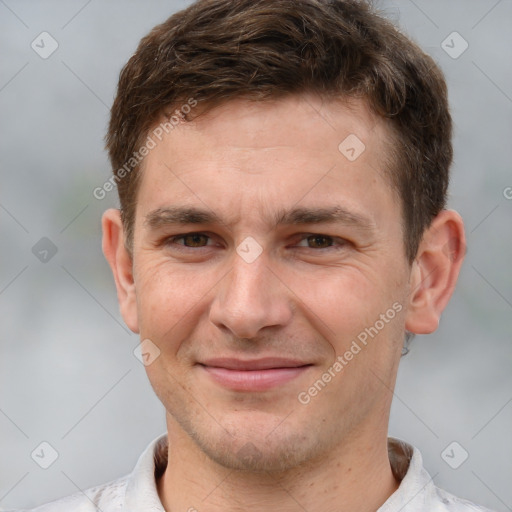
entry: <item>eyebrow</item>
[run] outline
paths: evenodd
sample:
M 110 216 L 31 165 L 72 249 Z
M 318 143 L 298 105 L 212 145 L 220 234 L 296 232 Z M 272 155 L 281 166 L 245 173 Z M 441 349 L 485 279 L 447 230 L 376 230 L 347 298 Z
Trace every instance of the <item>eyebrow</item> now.
M 355 227 L 367 231 L 372 231 L 376 229 L 375 223 L 368 218 L 358 213 L 352 212 L 340 206 L 333 206 L 326 208 L 309 208 L 299 207 L 288 210 L 280 210 L 273 218 L 273 228 L 282 225 L 292 225 L 336 223 Z M 173 224 L 185 225 L 192 224 L 219 224 L 227 226 L 231 224 L 225 221 L 214 212 L 196 207 L 166 207 L 154 210 L 146 215 L 145 223 L 149 228 L 156 229 L 166 225 Z

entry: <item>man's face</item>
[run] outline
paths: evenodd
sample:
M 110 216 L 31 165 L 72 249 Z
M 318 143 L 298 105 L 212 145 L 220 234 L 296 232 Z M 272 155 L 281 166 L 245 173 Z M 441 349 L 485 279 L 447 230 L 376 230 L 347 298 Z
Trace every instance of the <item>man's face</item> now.
M 168 134 L 147 156 L 138 195 L 133 246 L 133 273 L 136 304 L 123 312 L 128 324 L 160 349 L 160 354 L 147 368 L 148 377 L 175 427 L 183 429 L 210 458 L 228 467 L 271 470 L 291 467 L 326 455 L 352 439 L 387 429 L 387 419 L 403 338 L 410 269 L 405 257 L 400 204 L 385 174 L 387 129 L 371 115 L 362 103 L 353 102 L 350 109 L 340 103 L 322 103 L 310 95 L 269 102 L 232 101 L 191 123 L 183 123 Z M 173 215 L 179 208 L 201 210 L 204 215 Z M 339 213 L 333 221 L 320 218 L 326 211 Z

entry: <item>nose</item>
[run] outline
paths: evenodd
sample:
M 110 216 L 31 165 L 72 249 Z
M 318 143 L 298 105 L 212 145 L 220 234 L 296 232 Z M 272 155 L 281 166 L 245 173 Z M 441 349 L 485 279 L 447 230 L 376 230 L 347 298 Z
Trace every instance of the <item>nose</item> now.
M 255 261 L 248 263 L 235 252 L 231 270 L 220 282 L 210 309 L 210 321 L 222 330 L 229 330 L 234 337 L 248 339 L 257 337 L 262 329 L 269 327 L 282 327 L 289 323 L 293 313 L 291 295 L 287 287 L 280 278 L 278 271 L 270 268 L 268 259 L 263 252 Z

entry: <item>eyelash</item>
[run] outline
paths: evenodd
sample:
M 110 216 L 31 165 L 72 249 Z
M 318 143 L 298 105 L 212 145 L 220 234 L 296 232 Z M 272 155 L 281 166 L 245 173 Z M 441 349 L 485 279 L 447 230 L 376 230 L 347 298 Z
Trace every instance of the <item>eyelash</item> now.
M 211 240 L 212 238 L 204 232 L 192 232 L 166 238 L 162 243 L 166 246 L 172 246 L 179 247 L 179 251 L 185 251 L 197 249 L 203 249 L 212 246 L 208 245 L 196 247 L 191 247 L 181 244 L 177 244 L 176 241 L 193 236 L 204 236 Z M 344 239 L 318 233 L 309 233 L 301 236 L 299 243 L 310 238 L 324 238 L 332 241 L 332 245 L 325 247 L 316 248 L 312 247 L 304 247 L 308 249 L 319 250 L 329 250 L 338 249 L 351 243 Z M 338 247 L 334 244 L 338 243 Z

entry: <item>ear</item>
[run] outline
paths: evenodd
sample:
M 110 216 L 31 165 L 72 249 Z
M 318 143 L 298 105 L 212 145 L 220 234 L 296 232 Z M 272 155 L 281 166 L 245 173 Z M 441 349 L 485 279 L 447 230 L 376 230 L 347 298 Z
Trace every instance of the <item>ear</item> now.
M 112 270 L 114 276 L 121 313 L 126 324 L 135 333 L 139 333 L 136 300 L 136 294 L 133 273 L 133 265 L 132 258 L 125 246 L 125 237 L 121 218 L 120 211 L 116 209 L 110 209 L 105 211 L 102 217 L 102 225 L 103 235 L 102 246 L 103 252 Z
M 406 322 L 406 329 L 412 333 L 421 334 L 433 333 L 438 327 L 441 314 L 453 293 L 466 250 L 466 244 L 463 221 L 459 214 L 452 210 L 443 210 L 438 214 L 425 232 L 412 267 L 410 277 L 410 294 Z

